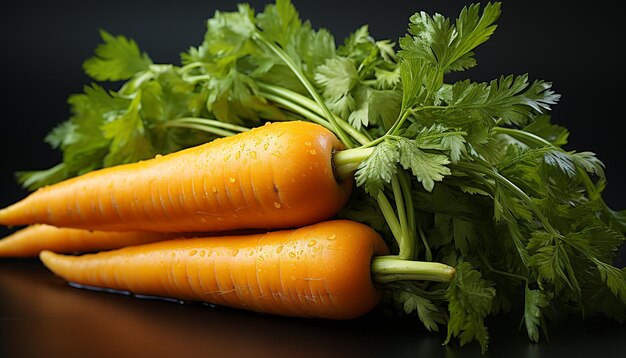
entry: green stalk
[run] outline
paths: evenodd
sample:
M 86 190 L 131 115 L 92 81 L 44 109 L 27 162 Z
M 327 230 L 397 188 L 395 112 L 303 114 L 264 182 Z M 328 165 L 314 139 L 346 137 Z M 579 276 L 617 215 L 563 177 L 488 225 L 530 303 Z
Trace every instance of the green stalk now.
M 204 66 L 204 63 L 203 63 L 199 61 L 194 61 L 196 62 L 191 62 L 181 67 L 179 71 L 184 75 L 185 74 L 190 70 L 196 68 Z
M 408 250 L 407 256 L 410 260 L 416 257 L 416 251 L 417 247 L 415 239 L 416 235 L 415 230 L 416 225 L 415 220 L 415 210 L 411 193 L 411 182 L 406 172 L 402 171 L 398 171 L 397 175 L 403 197 L 404 204 L 406 209 L 407 227 L 407 240 Z
M 510 135 L 512 137 L 528 141 L 532 143 L 541 147 L 545 146 L 548 147 L 556 147 L 550 142 L 541 137 L 529 132 L 522 130 L 512 128 L 498 127 L 494 127 L 491 131 L 498 133 Z
M 391 181 L 396 210 L 394 210 L 386 195 L 381 191 L 376 198 L 386 220 L 391 229 L 399 248 L 399 252 L 398 257 L 405 259 L 413 258 L 415 246 L 414 239 L 415 216 L 410 187 L 410 181 L 406 178 L 406 174 L 403 172 L 395 175 Z M 334 156 L 334 165 L 335 173 L 341 178 L 346 178 L 351 176 L 358 167 L 361 162 L 369 157 L 375 149 L 374 147 L 361 147 L 337 152 Z
M 521 275 L 498 269 L 494 268 L 486 257 L 484 252 L 480 252 L 479 255 L 483 264 L 492 272 L 501 275 L 510 277 L 527 283 L 528 285 L 529 279 L 526 277 Z
M 197 75 L 193 76 L 187 75 L 183 75 L 183 79 L 187 82 L 193 84 L 198 83 L 196 82 L 211 80 L 212 77 L 209 75 Z
M 316 113 L 321 116 L 323 116 L 323 112 L 317 104 L 317 103 L 305 96 L 301 94 L 284 88 L 279 86 L 259 81 L 257 83 L 258 88 L 261 90 L 261 94 L 263 97 L 265 93 L 271 94 L 282 97 L 291 101 Z
M 564 151 L 563 149 L 535 134 L 523 130 L 511 128 L 496 127 L 491 130 L 497 133 L 506 134 L 521 141 L 525 141 L 540 147 L 549 147 L 558 150 Z M 590 199 L 595 200 L 599 200 L 608 212 L 612 211 L 598 192 L 596 187 L 591 178 L 588 172 L 578 166 L 577 169 L 586 191 Z
M 206 132 L 220 136 L 224 137 L 231 136 L 237 134 L 237 133 L 222 129 L 208 126 L 199 124 L 180 122 L 168 122 L 162 125 L 163 128 L 171 128 L 171 127 L 192 129 Z
M 322 98 L 314 87 L 286 53 L 280 48 L 273 43 L 264 38 L 260 33 L 255 33 L 253 37 L 257 40 L 265 45 L 287 65 L 317 103 L 322 110 L 325 116 L 331 123 L 333 131 L 342 142 L 349 148 L 353 147 L 351 140 L 346 135 L 335 119 L 335 117 L 325 104 Z
M 394 175 L 391 181 L 393 194 L 395 202 L 397 214 L 400 226 L 399 249 L 398 257 L 404 259 L 410 259 L 413 253 L 411 240 L 414 239 L 409 234 L 409 232 L 404 197 L 397 175 Z
M 169 123 L 188 123 L 197 124 L 226 129 L 235 132 L 245 132 L 250 130 L 249 128 L 241 126 L 212 119 L 193 117 L 182 117 L 166 122 Z
M 400 113 L 398 118 L 397 119 L 391 127 L 386 133 L 385 135 L 394 135 L 408 117 L 411 113 L 411 111 L 409 110 L 404 110 L 404 111 Z
M 371 147 L 367 148 L 361 148 L 350 149 L 341 151 L 337 151 L 334 155 L 334 166 L 336 174 L 341 178 L 346 178 L 352 176 L 357 169 L 360 163 L 369 157 L 373 152 L 375 148 Z
M 459 162 L 453 166 L 459 168 L 477 172 L 488 176 L 496 180 L 510 190 L 523 201 L 524 201 L 533 212 L 548 232 L 556 237 L 560 237 L 560 235 L 554 228 L 546 216 L 541 211 L 530 197 L 521 189 L 513 183 L 510 180 L 494 170 L 489 170 L 479 165 L 471 163 Z
M 311 111 L 292 102 L 282 97 L 277 96 L 273 94 L 265 93 L 261 92 L 260 95 L 267 99 L 284 108 L 295 113 L 300 115 L 305 118 L 328 129 L 333 130 L 330 124 L 327 120 Z
M 401 241 L 402 233 L 401 226 L 391 204 L 382 190 L 381 190 L 376 197 L 377 202 L 388 225 L 400 249 L 402 246 L 402 239 Z
M 422 280 L 440 282 L 449 282 L 454 278 L 456 271 L 453 267 L 441 263 L 431 262 L 424 262 L 407 260 L 381 256 L 373 259 L 371 267 L 372 275 L 375 282 L 384 284 L 397 281 L 418 280 Z
M 258 82 L 258 86 L 261 91 L 259 94 L 263 97 L 272 101 L 267 95 L 273 95 L 272 98 L 277 98 L 281 97 L 284 101 L 299 105 L 313 112 L 321 117 L 325 116 L 324 112 L 316 102 L 307 97 L 300 94 L 281 87 L 261 82 Z M 340 127 L 344 130 L 353 138 L 362 145 L 369 143 L 372 139 L 368 135 L 357 130 L 344 120 L 336 115 L 332 114 L 333 117 Z
M 427 261 L 432 261 L 433 257 L 432 256 L 432 252 L 430 248 L 430 246 L 426 237 L 421 227 L 418 228 L 419 234 L 419 235 L 424 245 L 425 249 L 425 256 Z

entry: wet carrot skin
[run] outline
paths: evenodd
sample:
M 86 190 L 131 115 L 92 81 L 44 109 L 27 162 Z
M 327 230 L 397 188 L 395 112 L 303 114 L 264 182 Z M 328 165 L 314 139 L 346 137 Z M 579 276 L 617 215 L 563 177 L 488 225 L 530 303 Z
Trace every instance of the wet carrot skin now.
M 81 256 L 62 256 L 45 250 L 39 257 L 49 269 L 65 280 L 84 285 L 130 291 L 137 294 L 145 294 L 194 301 L 202 301 L 225 306 L 288 316 L 348 319 L 363 315 L 377 305 L 381 298 L 381 291 L 375 287 L 371 279 L 370 264 L 373 256 L 388 254 L 388 249 L 379 235 L 369 227 L 352 221 L 339 220 L 324 222 L 301 228 L 253 235 L 171 240 Z
M 116 249 L 127 246 L 142 244 L 176 238 L 175 234 L 167 233 L 145 232 L 132 231 L 124 232 L 93 231 L 81 229 L 61 228 L 44 224 L 36 224 L 17 231 L 6 237 L 0 239 L 0 257 L 37 257 L 42 250 L 49 250 L 59 253 L 83 253 L 104 250 Z
M 12 226 L 43 223 L 59 226 L 101 230 L 124 231 L 131 230 L 165 232 L 210 232 L 254 228 L 270 229 L 298 227 L 331 218 L 347 201 L 352 187 L 352 180 L 338 182 L 333 173 L 332 156 L 334 151 L 342 149 L 342 145 L 331 132 L 316 124 L 295 121 L 273 123 L 231 137 L 221 138 L 203 145 L 145 161 L 98 170 L 36 191 L 21 201 L 0 211 L 0 224 Z

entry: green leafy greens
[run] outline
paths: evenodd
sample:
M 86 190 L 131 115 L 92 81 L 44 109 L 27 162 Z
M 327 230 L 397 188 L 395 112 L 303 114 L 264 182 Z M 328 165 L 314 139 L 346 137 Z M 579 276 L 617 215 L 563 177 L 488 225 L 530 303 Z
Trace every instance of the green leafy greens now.
M 96 56 L 84 62 L 84 70 L 96 81 L 125 81 L 118 91 L 108 91 L 95 82 L 69 99 L 72 115 L 45 139 L 54 147 L 63 151 L 63 162 L 47 170 L 18 173 L 23 186 L 33 189 L 103 167 L 141 160 L 240 132 L 268 121 L 309 120 L 331 129 L 348 148 L 334 156 L 339 176 L 355 176 L 357 188 L 349 205 L 338 215 L 371 225 L 386 238 L 395 255 L 375 260 L 375 267 L 385 268 L 396 263 L 438 262 L 457 268 L 452 281 L 405 274 L 393 280 L 377 279 L 387 292 L 386 302 L 403 314 L 415 314 L 429 332 L 447 326 L 447 340 L 457 338 L 462 345 L 476 340 L 485 352 L 489 339 L 486 316 L 508 310 L 515 301 L 523 300 L 523 324 L 532 342 L 547 332 L 547 319 L 555 313 L 604 314 L 621 322 L 626 316 L 626 270 L 612 266 L 616 250 L 625 241 L 626 213 L 611 210 L 601 198 L 606 182 L 603 165 L 593 153 L 565 150 L 569 131 L 550 122 L 549 111 L 559 98 L 547 81 L 530 80 L 528 75 L 505 75 L 484 84 L 468 79 L 447 83 L 445 75 L 477 66 L 474 50 L 493 35 L 501 9 L 499 3 L 464 7 L 455 22 L 440 14 L 415 13 L 411 17 L 407 35 L 395 42 L 370 38 L 368 26 L 362 26 L 337 46 L 331 33 L 302 20 L 289 0 L 278 0 L 258 13 L 244 3 L 232 12 L 217 12 L 208 22 L 203 43 L 182 54 L 182 65 L 156 64 L 130 39 L 101 32 L 104 43 L 96 48 Z

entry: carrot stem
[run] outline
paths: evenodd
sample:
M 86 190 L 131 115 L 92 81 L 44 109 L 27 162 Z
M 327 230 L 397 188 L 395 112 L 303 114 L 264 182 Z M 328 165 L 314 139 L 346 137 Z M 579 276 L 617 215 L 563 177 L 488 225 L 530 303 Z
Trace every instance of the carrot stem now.
M 227 123 L 212 119 L 193 117 L 182 117 L 165 122 L 160 124 L 161 128 L 170 128 L 175 127 L 193 129 L 202 131 L 225 137 L 234 135 L 238 133 L 249 131 L 249 128 Z
M 197 130 L 206 132 L 220 136 L 225 137 L 235 135 L 236 133 L 230 131 L 199 124 L 180 122 L 176 123 L 169 122 L 163 125 L 163 127 L 166 128 L 170 127 L 185 128 Z
M 521 139 L 524 141 L 528 141 L 541 147 L 553 147 L 557 148 L 553 144 L 546 140 L 532 133 L 525 131 L 519 130 L 514 128 L 498 127 L 494 127 L 492 130 L 493 132 L 502 134 L 506 134 L 517 139 Z
M 420 280 L 442 282 L 449 282 L 454 278 L 456 271 L 453 267 L 440 263 L 434 262 L 412 261 L 383 256 L 378 256 L 373 259 L 371 266 L 373 280 L 378 283 L 388 283 L 397 281 Z
M 405 197 L 403 194 L 398 178 L 394 175 L 391 181 L 396 208 L 400 229 L 400 234 L 398 242 L 399 246 L 399 250 L 398 257 L 405 259 L 410 259 L 413 253 L 411 241 L 409 235 L 409 229 L 407 219 L 406 207 L 404 201 Z
M 420 228 L 418 228 L 419 235 L 421 239 L 425 249 L 425 256 L 427 261 L 431 261 L 432 259 L 432 252 L 430 248 L 430 246 L 426 237 L 423 231 L 420 226 Z
M 302 116 L 303 117 L 310 120 L 315 123 L 324 126 L 325 128 L 332 129 L 328 121 L 327 121 L 322 117 L 306 108 L 300 106 L 287 99 L 273 94 L 267 93 L 261 93 L 262 96 L 267 99 L 284 108 Z
M 335 117 L 325 104 L 321 96 L 311 83 L 299 69 L 286 52 L 270 41 L 266 40 L 261 34 L 257 33 L 253 37 L 261 43 L 262 43 L 278 56 L 291 70 L 320 107 L 324 115 L 329 121 L 332 126 L 334 132 L 344 145 L 351 147 L 353 146 L 350 139 L 336 121 Z
M 415 212 L 413 200 L 411 193 L 411 184 L 406 172 L 402 171 L 398 171 L 396 175 L 400 186 L 400 195 L 402 195 L 406 212 L 406 232 L 403 238 L 405 242 L 403 246 L 405 249 L 404 253 L 401 250 L 400 254 L 409 259 L 413 259 L 416 258 L 416 250 L 417 246 L 415 240 L 411 239 L 416 236 L 415 230 L 416 226 L 415 219 Z
M 210 126 L 213 127 L 221 128 L 236 132 L 245 132 L 250 130 L 249 128 L 229 123 L 223 122 L 213 119 L 202 118 L 196 117 L 182 117 L 166 122 L 169 123 L 192 123 Z
M 453 166 L 464 171 L 472 171 L 476 173 L 481 173 L 494 179 L 515 194 L 520 199 L 527 204 L 530 209 L 534 212 L 540 222 L 549 233 L 555 237 L 560 237 L 560 234 L 556 231 L 547 217 L 543 213 L 532 199 L 521 189 L 507 178 L 493 169 L 488 169 L 480 165 L 469 163 L 458 163 Z
M 357 169 L 360 163 L 369 157 L 373 152 L 375 148 L 373 147 L 369 147 L 367 148 L 358 148 L 350 149 L 339 151 L 334 154 L 334 158 L 335 170 L 337 174 L 340 178 L 345 178 L 351 176 Z
M 391 204 L 386 196 L 383 191 L 380 191 L 376 197 L 377 202 L 386 221 L 400 249 L 402 246 L 402 231 L 401 226 Z M 406 259 L 405 256 L 401 258 Z
M 323 117 L 325 114 L 317 103 L 309 98 L 299 93 L 277 86 L 260 82 L 259 81 L 258 86 L 261 90 L 260 95 L 265 98 L 275 102 L 282 106 L 288 104 L 290 111 L 299 106 L 307 109 L 326 121 Z M 358 142 L 362 145 L 368 144 L 372 140 L 367 133 L 360 132 L 343 119 L 332 113 L 333 118 L 337 122 L 339 126 Z M 281 98 L 281 104 L 275 101 L 276 98 Z M 327 127 L 332 130 L 329 123 Z

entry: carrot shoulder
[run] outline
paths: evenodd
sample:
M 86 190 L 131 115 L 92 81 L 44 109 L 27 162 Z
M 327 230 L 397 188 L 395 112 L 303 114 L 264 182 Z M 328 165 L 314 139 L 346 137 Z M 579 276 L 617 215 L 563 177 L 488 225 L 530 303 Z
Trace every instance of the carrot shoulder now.
M 269 124 L 231 137 L 221 138 L 209 143 L 145 161 L 98 170 L 36 191 L 21 201 L 0 211 L 0 224 L 13 226 L 43 223 L 66 227 L 121 231 L 134 230 L 165 232 L 210 232 L 254 228 L 284 228 L 301 226 L 327 219 L 336 213 L 347 201 L 352 187 L 352 180 L 338 181 L 334 175 L 332 159 L 333 152 L 342 148 L 341 144 L 331 132 L 318 125 L 306 122 L 295 121 Z
M 51 271 L 68 281 L 86 285 L 187 300 L 209 302 L 214 304 L 288 316 L 346 319 L 363 315 L 376 306 L 381 297 L 381 291 L 374 286 L 370 269 L 373 256 L 388 254 L 388 249 L 380 236 L 369 227 L 352 221 L 339 220 L 324 222 L 301 228 L 253 235 L 171 240 L 81 256 L 61 256 L 45 250 L 39 257 Z
M 43 250 L 51 250 L 58 253 L 81 253 L 115 249 L 127 246 L 142 244 L 174 238 L 174 235 L 164 233 L 131 231 L 127 232 L 115 232 L 93 231 L 69 228 L 63 228 L 42 224 L 35 224 L 15 232 L 0 240 L 0 257 L 35 257 Z

